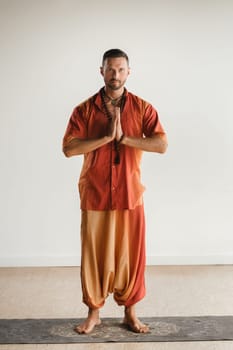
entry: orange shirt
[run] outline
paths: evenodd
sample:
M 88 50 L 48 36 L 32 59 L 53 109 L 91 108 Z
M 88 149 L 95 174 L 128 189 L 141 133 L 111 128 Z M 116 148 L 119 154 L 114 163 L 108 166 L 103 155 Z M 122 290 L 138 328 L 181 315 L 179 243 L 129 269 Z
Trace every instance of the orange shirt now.
M 79 181 L 79 189 L 81 205 L 81 209 L 86 210 L 109 210 L 134 209 L 137 205 L 142 204 L 142 195 L 145 189 L 140 180 L 140 165 L 142 154 L 141 150 L 120 144 L 120 163 L 116 165 L 114 161 L 116 153 L 113 141 L 93 151 L 85 154 L 84 155 L 84 161 Z M 63 141 L 64 146 L 73 138 L 88 139 L 100 138 L 107 135 L 108 121 L 102 103 L 100 92 L 99 92 L 76 107 L 71 115 Z M 122 128 L 124 135 L 135 137 L 149 137 L 159 133 L 165 133 L 159 119 L 157 112 L 152 105 L 131 93 L 126 90 L 125 95 L 126 98 L 121 117 Z

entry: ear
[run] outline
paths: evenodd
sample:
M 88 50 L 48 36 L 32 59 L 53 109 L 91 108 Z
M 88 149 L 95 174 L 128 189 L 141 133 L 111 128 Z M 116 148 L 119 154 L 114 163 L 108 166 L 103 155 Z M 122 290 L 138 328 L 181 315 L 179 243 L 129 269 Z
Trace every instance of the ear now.
M 103 72 L 103 67 L 101 65 L 100 70 L 100 72 L 102 76 L 104 75 Z

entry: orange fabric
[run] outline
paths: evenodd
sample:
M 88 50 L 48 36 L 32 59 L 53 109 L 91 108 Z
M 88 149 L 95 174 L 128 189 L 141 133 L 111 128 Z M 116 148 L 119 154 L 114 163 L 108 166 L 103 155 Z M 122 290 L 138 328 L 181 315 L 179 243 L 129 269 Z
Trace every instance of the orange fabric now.
M 114 298 L 119 305 L 131 306 L 141 300 L 145 295 L 144 271 L 145 269 L 145 228 L 144 211 L 143 206 L 138 206 L 135 210 L 103 211 L 83 211 L 81 231 L 82 245 L 81 278 L 83 293 L 83 300 L 86 305 L 93 309 L 102 307 L 108 294 L 113 292 Z
M 115 153 L 114 143 L 112 142 L 90 153 L 84 155 L 84 162 L 79 181 L 79 190 L 82 210 L 96 210 L 133 209 L 138 205 L 142 203 L 142 195 L 145 189 L 140 180 L 140 165 L 142 154 L 141 150 L 123 145 L 120 145 L 120 164 L 114 165 Z M 75 108 L 70 118 L 63 141 L 64 146 L 73 138 L 87 139 L 91 139 L 103 137 L 107 134 L 108 126 L 108 121 L 104 112 L 101 99 L 100 92 L 99 92 Z M 152 136 L 157 133 L 164 133 L 163 127 L 160 123 L 157 111 L 147 102 L 127 91 L 126 92 L 126 99 L 121 116 L 122 127 L 124 135 L 135 137 Z

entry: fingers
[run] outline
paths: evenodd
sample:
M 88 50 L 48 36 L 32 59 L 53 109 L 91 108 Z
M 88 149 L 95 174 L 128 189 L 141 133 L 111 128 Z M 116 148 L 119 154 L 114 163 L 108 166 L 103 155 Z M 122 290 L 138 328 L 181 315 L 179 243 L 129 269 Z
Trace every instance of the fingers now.
M 115 139 L 116 135 L 117 124 L 117 120 L 116 116 L 112 116 L 114 117 L 110 120 L 109 127 L 108 135 L 110 136 L 112 140 Z
M 120 109 L 119 107 L 115 107 L 115 112 L 111 120 L 109 127 L 109 136 L 111 136 L 111 139 L 115 139 L 118 141 L 121 137 L 123 133 L 122 131 L 121 122 L 121 118 Z
M 118 142 L 121 138 L 123 133 L 121 123 L 120 112 L 120 108 L 117 108 L 116 113 L 117 124 L 116 125 L 116 139 Z
M 120 107 L 115 107 L 115 116 L 118 122 L 119 120 L 120 122 Z

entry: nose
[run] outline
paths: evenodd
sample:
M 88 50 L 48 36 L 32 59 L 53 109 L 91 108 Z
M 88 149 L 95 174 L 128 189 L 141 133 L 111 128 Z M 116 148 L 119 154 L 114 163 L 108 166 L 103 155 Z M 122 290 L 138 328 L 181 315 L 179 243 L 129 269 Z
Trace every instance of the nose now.
M 118 73 L 115 69 L 115 71 L 113 71 L 113 75 L 112 75 L 114 79 L 117 79 L 118 75 Z

